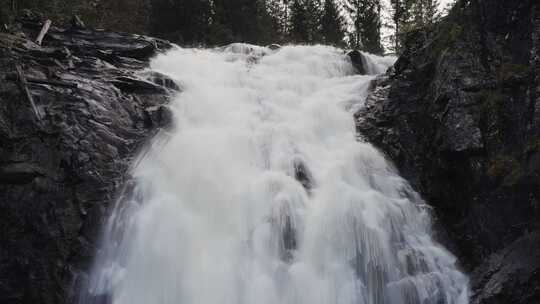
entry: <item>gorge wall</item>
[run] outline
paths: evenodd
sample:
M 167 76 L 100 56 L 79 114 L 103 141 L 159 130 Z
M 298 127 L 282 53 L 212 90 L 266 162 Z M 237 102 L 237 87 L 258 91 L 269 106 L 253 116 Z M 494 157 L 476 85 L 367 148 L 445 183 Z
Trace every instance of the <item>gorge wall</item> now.
M 141 74 L 151 56 L 172 46 L 167 43 L 147 37 L 91 30 L 76 23 L 69 29 L 52 27 L 47 34 L 41 48 L 32 41 L 42 27 L 40 16 L 28 13 L 17 20 L 19 29 L 11 33 L 0 33 L 0 243 L 0 303 L 71 303 L 78 284 L 86 279 L 83 274 L 96 251 L 96 239 L 109 205 L 113 203 L 119 187 L 124 184 L 124 177 L 131 161 L 143 143 L 159 128 L 168 124 L 168 113 L 162 105 L 167 102 L 170 90 L 178 89 L 173 82 L 160 75 Z M 17 69 L 25 76 L 26 84 L 20 80 Z
M 367 107 L 357 114 L 358 131 L 367 139 L 382 149 L 395 163 L 403 176 L 407 178 L 434 208 L 440 227 L 440 239 L 459 256 L 464 268 L 472 274 L 473 303 L 535 303 L 540 301 L 540 73 L 540 5 L 533 1 L 461 0 L 444 21 L 432 28 L 410 34 L 402 55 L 393 69 L 374 83 Z
M 357 115 L 359 133 L 389 155 L 401 172 L 434 208 L 442 242 L 458 255 L 463 267 L 472 275 L 473 303 L 535 303 L 540 301 L 540 108 L 540 6 L 531 0 L 462 0 L 445 20 L 430 30 L 410 34 L 404 53 L 390 72 L 376 80 L 366 108 Z M 29 15 L 19 18 L 20 31 L 0 34 L 0 215 L 0 303 L 69 303 L 78 285 L 86 279 L 84 274 L 95 251 L 96 237 L 106 212 L 124 181 L 130 162 L 144 142 L 169 122 L 169 114 L 165 107 L 169 92 L 180 89 L 163 75 L 141 74 L 151 56 L 171 47 L 168 43 L 147 37 L 91 30 L 76 23 L 69 30 L 52 27 L 41 48 L 31 42 L 41 27 L 41 18 Z M 18 66 L 28 80 L 27 85 L 21 82 L 17 73 Z M 27 94 L 27 89 L 37 109 L 36 115 Z

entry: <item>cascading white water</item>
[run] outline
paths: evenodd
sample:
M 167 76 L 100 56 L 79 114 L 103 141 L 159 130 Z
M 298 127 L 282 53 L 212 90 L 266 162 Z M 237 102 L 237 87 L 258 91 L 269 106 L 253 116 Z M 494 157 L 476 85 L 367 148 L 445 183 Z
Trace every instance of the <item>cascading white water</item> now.
M 155 303 L 196 304 L 331 304 L 414 304 L 468 303 L 468 279 L 456 267 L 456 258 L 432 240 L 429 210 L 418 196 L 374 147 L 356 140 L 353 112 L 363 105 L 372 76 L 355 75 L 347 56 L 337 49 L 323 46 L 287 46 L 278 50 L 238 44 L 220 50 L 177 49 L 153 60 L 152 68 L 170 76 L 182 85 L 183 90 L 171 105 L 175 115 L 175 128 L 158 136 L 133 169 L 133 181 L 119 201 L 107 225 L 104 240 L 87 287 L 81 299 L 82 303 L 145 304 Z M 368 55 L 369 71 L 382 73 L 394 60 Z

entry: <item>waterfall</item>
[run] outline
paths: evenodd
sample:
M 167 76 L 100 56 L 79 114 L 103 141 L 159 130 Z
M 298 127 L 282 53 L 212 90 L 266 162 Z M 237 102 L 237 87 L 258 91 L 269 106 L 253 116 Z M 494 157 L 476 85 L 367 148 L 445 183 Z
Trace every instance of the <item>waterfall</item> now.
M 81 296 L 81 303 L 146 304 L 406 304 L 468 304 L 468 279 L 456 266 L 456 258 L 432 239 L 430 209 L 372 144 L 357 141 L 353 113 L 363 106 L 373 75 L 357 75 L 344 51 L 324 46 L 288 46 L 276 49 L 236 44 L 220 50 L 176 49 L 154 59 L 150 67 L 173 78 L 184 88 L 170 105 L 175 117 L 172 129 L 159 133 L 133 166 L 132 175 L 106 225 L 102 243 L 90 276 Z M 365 54 L 371 73 L 382 72 L 393 63 L 393 59 Z

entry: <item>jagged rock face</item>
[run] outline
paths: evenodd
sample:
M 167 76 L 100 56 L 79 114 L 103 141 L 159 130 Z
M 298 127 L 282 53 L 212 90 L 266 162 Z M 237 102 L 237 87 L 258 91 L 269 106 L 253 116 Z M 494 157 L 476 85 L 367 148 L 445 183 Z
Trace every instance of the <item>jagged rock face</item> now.
M 474 0 L 460 2 L 447 19 L 426 33 L 411 33 L 403 54 L 390 72 L 375 81 L 373 91 L 367 102 L 367 107 L 357 114 L 358 129 L 361 134 L 384 150 L 402 172 L 435 208 L 440 226 L 445 228 L 440 237 L 460 258 L 465 268 L 474 273 L 472 285 L 475 303 L 532 303 L 540 300 L 539 278 L 540 260 L 533 248 L 538 249 L 538 237 L 540 213 L 540 6 L 536 1 L 510 0 Z
M 85 29 L 82 24 L 69 30 L 52 27 L 45 37 L 41 48 L 23 37 L 35 37 L 40 28 L 40 23 L 28 17 L 20 20 L 23 31 L 15 34 L 0 33 L 0 150 L 0 303 L 71 303 L 79 281 L 84 280 L 84 273 L 95 251 L 96 238 L 103 219 L 125 177 L 131 159 L 144 142 L 159 128 L 167 126 L 170 122 L 170 114 L 165 106 L 171 91 L 180 89 L 170 79 L 155 73 L 146 75 L 138 73 L 146 67 L 150 57 L 171 47 L 168 43 L 146 37 Z M 39 113 L 34 111 L 21 83 L 14 77 L 18 64 L 28 79 L 28 89 Z M 33 82 L 29 79 L 53 81 L 54 85 Z
M 474 303 L 506 304 L 509 303 L 539 303 L 540 299 L 540 271 L 537 269 L 540 264 L 540 231 L 536 231 L 525 235 L 510 245 L 499 252 L 493 254 L 490 258 L 474 271 L 473 276 L 473 288 L 478 291 L 475 296 Z

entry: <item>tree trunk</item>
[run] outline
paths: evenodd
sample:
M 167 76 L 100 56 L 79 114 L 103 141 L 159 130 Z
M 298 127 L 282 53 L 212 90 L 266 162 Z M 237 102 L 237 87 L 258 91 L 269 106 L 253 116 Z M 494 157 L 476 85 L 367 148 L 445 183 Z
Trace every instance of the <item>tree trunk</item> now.
M 52 23 L 52 21 L 50 20 L 46 20 L 37 38 L 36 39 L 36 43 L 41 46 L 43 38 L 44 38 L 50 27 Z

